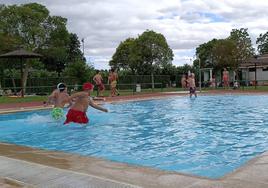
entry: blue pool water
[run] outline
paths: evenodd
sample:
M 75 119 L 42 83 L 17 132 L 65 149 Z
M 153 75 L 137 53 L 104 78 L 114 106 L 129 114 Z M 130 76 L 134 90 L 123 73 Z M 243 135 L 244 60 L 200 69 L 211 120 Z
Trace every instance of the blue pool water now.
M 139 165 L 147 166 L 164 170 L 175 171 L 213 178 L 218 178 L 234 170 L 252 158 L 268 149 L 268 96 L 263 95 L 257 96 L 221 95 L 223 96 L 201 96 L 194 100 L 187 97 L 179 97 L 163 99 L 105 105 L 111 112 L 105 113 L 89 109 L 90 125 L 86 126 L 75 125 L 65 126 L 60 122 L 54 122 L 50 119 L 49 111 L 25 112 L 23 113 L 0 115 L 0 141 L 52 150 L 57 150 L 89 156 L 94 156 L 116 161 Z

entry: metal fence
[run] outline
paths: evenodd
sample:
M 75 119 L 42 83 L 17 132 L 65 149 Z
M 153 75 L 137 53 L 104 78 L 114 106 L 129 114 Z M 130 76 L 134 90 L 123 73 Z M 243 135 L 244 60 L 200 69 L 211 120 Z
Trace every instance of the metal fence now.
M 154 83 L 154 87 L 152 87 L 152 83 L 140 83 L 138 84 L 117 84 L 117 89 L 120 93 L 134 95 L 138 93 L 159 92 L 165 91 L 162 83 Z M 39 95 L 44 96 L 50 94 L 55 88 L 56 90 L 56 85 L 51 85 L 53 86 L 28 86 L 24 88 L 25 90 L 25 94 L 28 95 Z M 7 96 L 12 95 L 20 95 L 21 87 L 11 87 L 13 88 L 6 87 L 2 87 L 0 90 L 0 96 L 7 95 Z M 71 95 L 74 92 L 83 90 L 82 89 L 82 85 L 75 84 L 71 85 L 67 85 L 68 91 Z M 110 85 L 106 84 L 105 85 L 105 94 L 107 97 L 110 93 Z M 98 95 L 98 89 L 99 88 L 95 87 L 93 93 L 93 95 Z
M 267 90 L 268 92 L 268 80 L 250 80 L 252 81 L 246 80 L 235 80 L 228 82 L 228 84 L 226 85 L 225 86 L 224 82 L 220 82 L 214 81 L 216 82 L 206 81 L 201 83 L 201 89 L 209 90 L 210 89 L 237 89 L 244 90 L 248 89 L 253 90 L 251 89 L 262 90 Z M 197 87 L 199 87 L 199 81 L 197 84 Z
M 79 91 L 79 86 L 75 78 L 61 77 L 51 78 L 53 77 L 35 78 L 29 77 L 27 80 L 27 85 L 25 88 L 25 92 L 28 94 L 43 94 L 48 93 L 55 89 L 58 83 L 62 82 L 70 87 L 74 88 L 78 88 Z M 151 75 L 129 75 L 125 76 L 120 76 L 118 82 L 118 89 L 123 90 L 131 90 L 135 91 L 137 84 L 140 84 L 143 89 L 148 89 L 152 88 L 151 79 Z M 1 86 L 2 90 L 10 90 L 10 92 L 15 93 L 19 92 L 21 89 L 21 78 L 2 78 L 0 86 Z M 155 86 L 153 87 L 158 88 L 169 87 L 170 83 L 171 83 L 169 75 L 155 75 L 154 78 Z M 103 78 L 106 90 L 109 90 L 108 78 L 104 76 Z M 93 83 L 93 79 L 92 77 L 87 80 Z

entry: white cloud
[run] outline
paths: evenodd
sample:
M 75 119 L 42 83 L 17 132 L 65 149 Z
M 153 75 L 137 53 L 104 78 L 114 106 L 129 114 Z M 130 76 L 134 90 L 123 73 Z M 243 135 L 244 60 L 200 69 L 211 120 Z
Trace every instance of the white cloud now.
M 36 2 L 43 4 L 48 8 L 53 15 L 59 15 L 68 18 L 68 29 L 72 32 L 77 33 L 80 38 L 85 38 L 85 53 L 88 58 L 93 61 L 96 68 L 108 68 L 108 63 L 119 43 L 129 37 L 136 37 L 147 29 L 151 29 L 157 32 L 164 34 L 175 55 L 173 63 L 176 65 L 181 65 L 185 63 L 189 63 L 195 52 L 197 46 L 214 38 L 223 38 L 227 37 L 233 28 L 249 28 L 249 32 L 253 42 L 260 33 L 264 33 L 268 31 L 268 25 L 266 24 L 268 17 L 268 1 L 264 0 L 247 1 L 245 0 L 165 0 L 149 0 L 143 1 L 139 0 L 135 1 L 129 0 L 103 0 L 99 1 L 95 0 L 36 0 Z M 31 1 L 23 0 L 0 0 L 0 3 L 6 4 L 23 3 L 28 3 Z

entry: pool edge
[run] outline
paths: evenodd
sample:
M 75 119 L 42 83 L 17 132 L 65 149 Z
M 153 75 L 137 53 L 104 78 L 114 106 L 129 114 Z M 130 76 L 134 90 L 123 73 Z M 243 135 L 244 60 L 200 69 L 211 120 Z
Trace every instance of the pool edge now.
M 147 167 L 138 166 L 101 159 L 99 158 L 83 156 L 61 152 L 38 149 L 6 143 L 0 143 L 0 156 L 7 157 L 11 159 L 15 159 L 29 162 L 35 164 L 39 164 L 60 169 L 63 169 L 75 172 L 81 173 L 125 183 L 142 187 L 189 187 L 193 188 L 202 187 L 206 187 L 214 185 L 222 185 L 224 188 L 238 183 L 241 187 L 246 187 L 250 184 L 258 186 L 255 187 L 268 187 L 268 151 L 254 158 L 247 163 L 236 170 L 219 179 L 212 179 L 179 173 L 160 170 Z M 29 183 L 28 181 L 23 183 Z

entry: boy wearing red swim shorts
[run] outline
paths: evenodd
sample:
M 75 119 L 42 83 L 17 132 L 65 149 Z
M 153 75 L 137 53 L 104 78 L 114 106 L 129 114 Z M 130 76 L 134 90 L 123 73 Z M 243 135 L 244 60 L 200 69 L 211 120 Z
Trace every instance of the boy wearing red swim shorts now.
M 94 103 L 90 97 L 90 92 L 92 92 L 94 87 L 93 84 L 92 84 L 88 82 L 88 83 L 83 84 L 83 89 L 84 91 L 73 94 L 70 98 L 73 99 L 75 99 L 75 102 L 71 107 L 66 116 L 66 120 L 63 124 L 67 124 L 71 122 L 82 124 L 87 124 L 89 120 L 86 114 L 88 107 L 89 106 L 90 106 L 96 109 L 100 110 L 104 112 L 108 112 L 108 110 Z
M 93 78 L 93 80 L 98 88 L 98 92 L 97 96 L 103 97 L 103 93 L 105 89 L 105 87 L 103 83 L 103 79 L 99 70 L 97 70 L 96 73 L 97 73 Z

